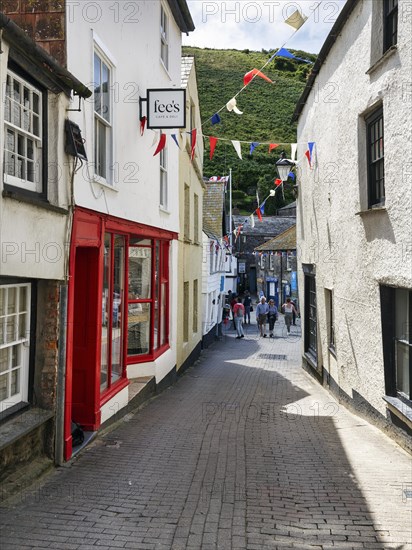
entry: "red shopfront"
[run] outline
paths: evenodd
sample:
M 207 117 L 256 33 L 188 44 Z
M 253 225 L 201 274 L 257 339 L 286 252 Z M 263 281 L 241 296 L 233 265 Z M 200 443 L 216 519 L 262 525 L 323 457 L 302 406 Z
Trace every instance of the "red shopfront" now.
M 178 238 L 176 233 L 155 228 L 78 208 L 74 214 L 71 246 L 68 309 L 66 381 L 65 396 L 65 460 L 70 459 L 72 452 L 71 421 L 80 424 L 85 431 L 96 431 L 101 423 L 101 408 L 128 385 L 127 365 L 153 361 L 169 348 L 169 257 L 171 240 Z

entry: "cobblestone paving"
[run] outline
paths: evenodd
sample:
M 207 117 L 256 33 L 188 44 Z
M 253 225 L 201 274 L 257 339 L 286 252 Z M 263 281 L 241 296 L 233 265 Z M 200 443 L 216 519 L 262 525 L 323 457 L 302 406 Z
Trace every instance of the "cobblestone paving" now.
M 0 550 L 122 548 L 146 550 L 307 549 L 327 550 L 348 549 L 412 549 L 411 516 L 412 467 L 410 457 L 384 435 L 363 420 L 350 414 L 300 368 L 298 336 L 286 338 L 281 320 L 276 329 L 276 339 L 259 338 L 254 324 L 247 328 L 246 339 L 236 340 L 231 329 L 221 341 L 205 352 L 197 365 L 189 370 L 177 383 L 136 413 L 126 417 L 115 430 L 94 441 L 80 457 L 54 473 L 42 484 L 27 490 L 0 509 Z

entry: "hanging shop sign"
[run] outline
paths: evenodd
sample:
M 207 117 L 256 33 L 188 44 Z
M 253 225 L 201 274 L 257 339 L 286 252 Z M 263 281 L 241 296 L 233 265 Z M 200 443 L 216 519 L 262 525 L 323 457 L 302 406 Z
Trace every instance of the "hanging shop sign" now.
M 147 90 L 147 98 L 140 101 L 146 101 L 147 129 L 173 129 L 186 127 L 186 89 L 171 89 L 151 89 Z

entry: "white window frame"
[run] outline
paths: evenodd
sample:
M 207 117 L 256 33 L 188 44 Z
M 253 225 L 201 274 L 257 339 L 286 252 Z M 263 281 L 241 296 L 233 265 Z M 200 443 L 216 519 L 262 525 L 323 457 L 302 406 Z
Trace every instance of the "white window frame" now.
M 275 256 L 272 252 L 269 257 L 269 270 L 274 271 L 275 267 Z
M 93 157 L 94 181 L 114 187 L 114 160 L 113 162 L 114 154 L 113 144 L 114 142 L 113 129 L 114 125 L 113 123 L 114 113 L 113 94 L 114 72 L 115 68 L 113 63 L 100 47 L 99 48 L 95 42 L 93 50 L 93 86 L 94 90 L 93 105 Z M 95 62 L 97 56 L 101 63 L 108 69 L 108 99 L 107 104 L 102 106 L 108 107 L 109 115 L 107 118 L 96 110 L 95 95 L 95 90 L 97 83 L 96 79 Z M 105 149 L 104 170 L 98 168 L 97 157 L 98 156 L 97 147 L 98 147 L 96 125 L 98 124 L 106 129 L 106 142 Z M 101 96 L 101 106 L 104 101 L 103 96 Z M 102 72 L 102 64 L 100 69 Z
M 161 209 L 168 210 L 168 183 L 167 160 L 167 148 L 165 147 L 159 154 L 159 204 Z
M 0 379 L 7 376 L 7 398 L 0 400 L 0 413 L 22 402 L 26 402 L 28 398 L 29 363 L 30 341 L 30 315 L 31 293 L 31 284 L 27 284 L 4 285 L 0 285 L 0 292 L 2 292 L 3 302 L 3 308 L 0 307 L 0 370 L 2 369 L 1 364 L 1 359 L 4 359 L 4 354 L 8 355 L 6 356 L 7 367 L 0 372 Z M 19 371 L 19 391 L 10 396 L 10 391 L 13 373 Z M 8 302 L 10 294 L 10 289 L 14 289 L 15 293 L 15 306 L 14 311 L 8 313 Z M 26 287 L 26 300 L 25 309 L 20 312 L 20 289 Z M 18 364 L 13 366 L 12 362 L 14 358 Z M 24 326 L 21 325 L 21 319 L 24 319 Z M 15 351 L 15 355 L 13 359 L 13 348 Z M 14 334 L 10 334 L 10 327 Z M 2 387 L 1 380 L 0 387 Z
M 160 59 L 166 70 L 169 70 L 169 17 L 165 8 L 162 3 L 160 6 L 161 11 L 160 14 Z
M 11 87 L 6 86 L 5 99 L 4 134 L 4 183 L 32 192 L 41 193 L 43 189 L 42 180 L 43 128 L 43 96 L 44 92 L 11 70 L 7 70 L 7 80 L 11 82 Z M 9 91 L 13 90 L 16 82 L 20 88 L 20 97 L 18 102 Z M 6 168 L 11 165 L 7 153 L 14 157 L 14 174 L 7 173 Z M 8 149 L 8 135 L 13 135 L 13 149 Z M 34 109 L 34 96 L 38 96 L 38 114 Z M 38 134 L 34 133 L 33 126 L 36 117 L 38 121 Z M 31 164 L 32 170 L 32 179 L 27 179 L 28 168 Z M 12 119 L 15 113 L 19 113 L 20 123 Z M 30 158 L 28 150 L 30 141 L 33 145 L 33 150 Z M 20 152 L 20 145 L 24 142 L 24 152 Z M 15 176 L 21 170 L 23 177 Z M 29 95 L 25 103 L 25 91 Z
M 292 271 L 291 262 L 291 256 L 293 256 L 289 253 L 286 253 L 286 271 Z

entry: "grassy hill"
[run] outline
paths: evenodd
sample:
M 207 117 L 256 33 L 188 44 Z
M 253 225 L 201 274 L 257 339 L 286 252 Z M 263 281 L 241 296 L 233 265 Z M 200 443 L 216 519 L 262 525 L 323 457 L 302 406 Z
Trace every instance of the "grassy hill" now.
M 254 68 L 260 69 L 273 53 L 264 51 L 203 49 L 192 47 L 183 47 L 183 55 L 191 55 L 195 57 L 202 121 L 204 134 L 222 138 L 262 142 L 290 143 L 296 141 L 296 126 L 291 123 L 292 113 L 305 85 L 306 79 L 312 65 L 279 57 L 274 59 L 262 72 L 276 83 L 272 84 L 256 77 L 237 98 L 237 106 L 245 114 L 237 115 L 224 109 L 220 114 L 222 120 L 220 124 L 212 126 L 208 119 L 223 106 L 242 88 L 244 74 Z M 205 155 L 204 174 L 208 176 L 228 174 L 229 168 L 232 168 L 233 180 L 233 205 L 239 209 L 241 214 L 250 214 L 256 207 L 256 188 L 261 199 L 268 195 L 277 174 L 275 163 L 279 158 L 280 152 L 284 149 L 289 157 L 290 148 L 279 147 L 269 154 L 267 145 L 260 145 L 250 157 L 248 144 L 242 144 L 242 162 L 238 157 L 231 143 L 223 141 L 218 141 L 213 159 L 209 161 L 209 140 L 205 138 Z M 279 189 L 275 198 L 268 201 L 265 210 L 265 214 L 271 214 L 278 208 L 292 201 L 291 184 L 286 184 L 285 189 L 285 202 Z M 289 50 L 296 55 L 305 59 L 315 60 L 316 56 L 301 51 Z

